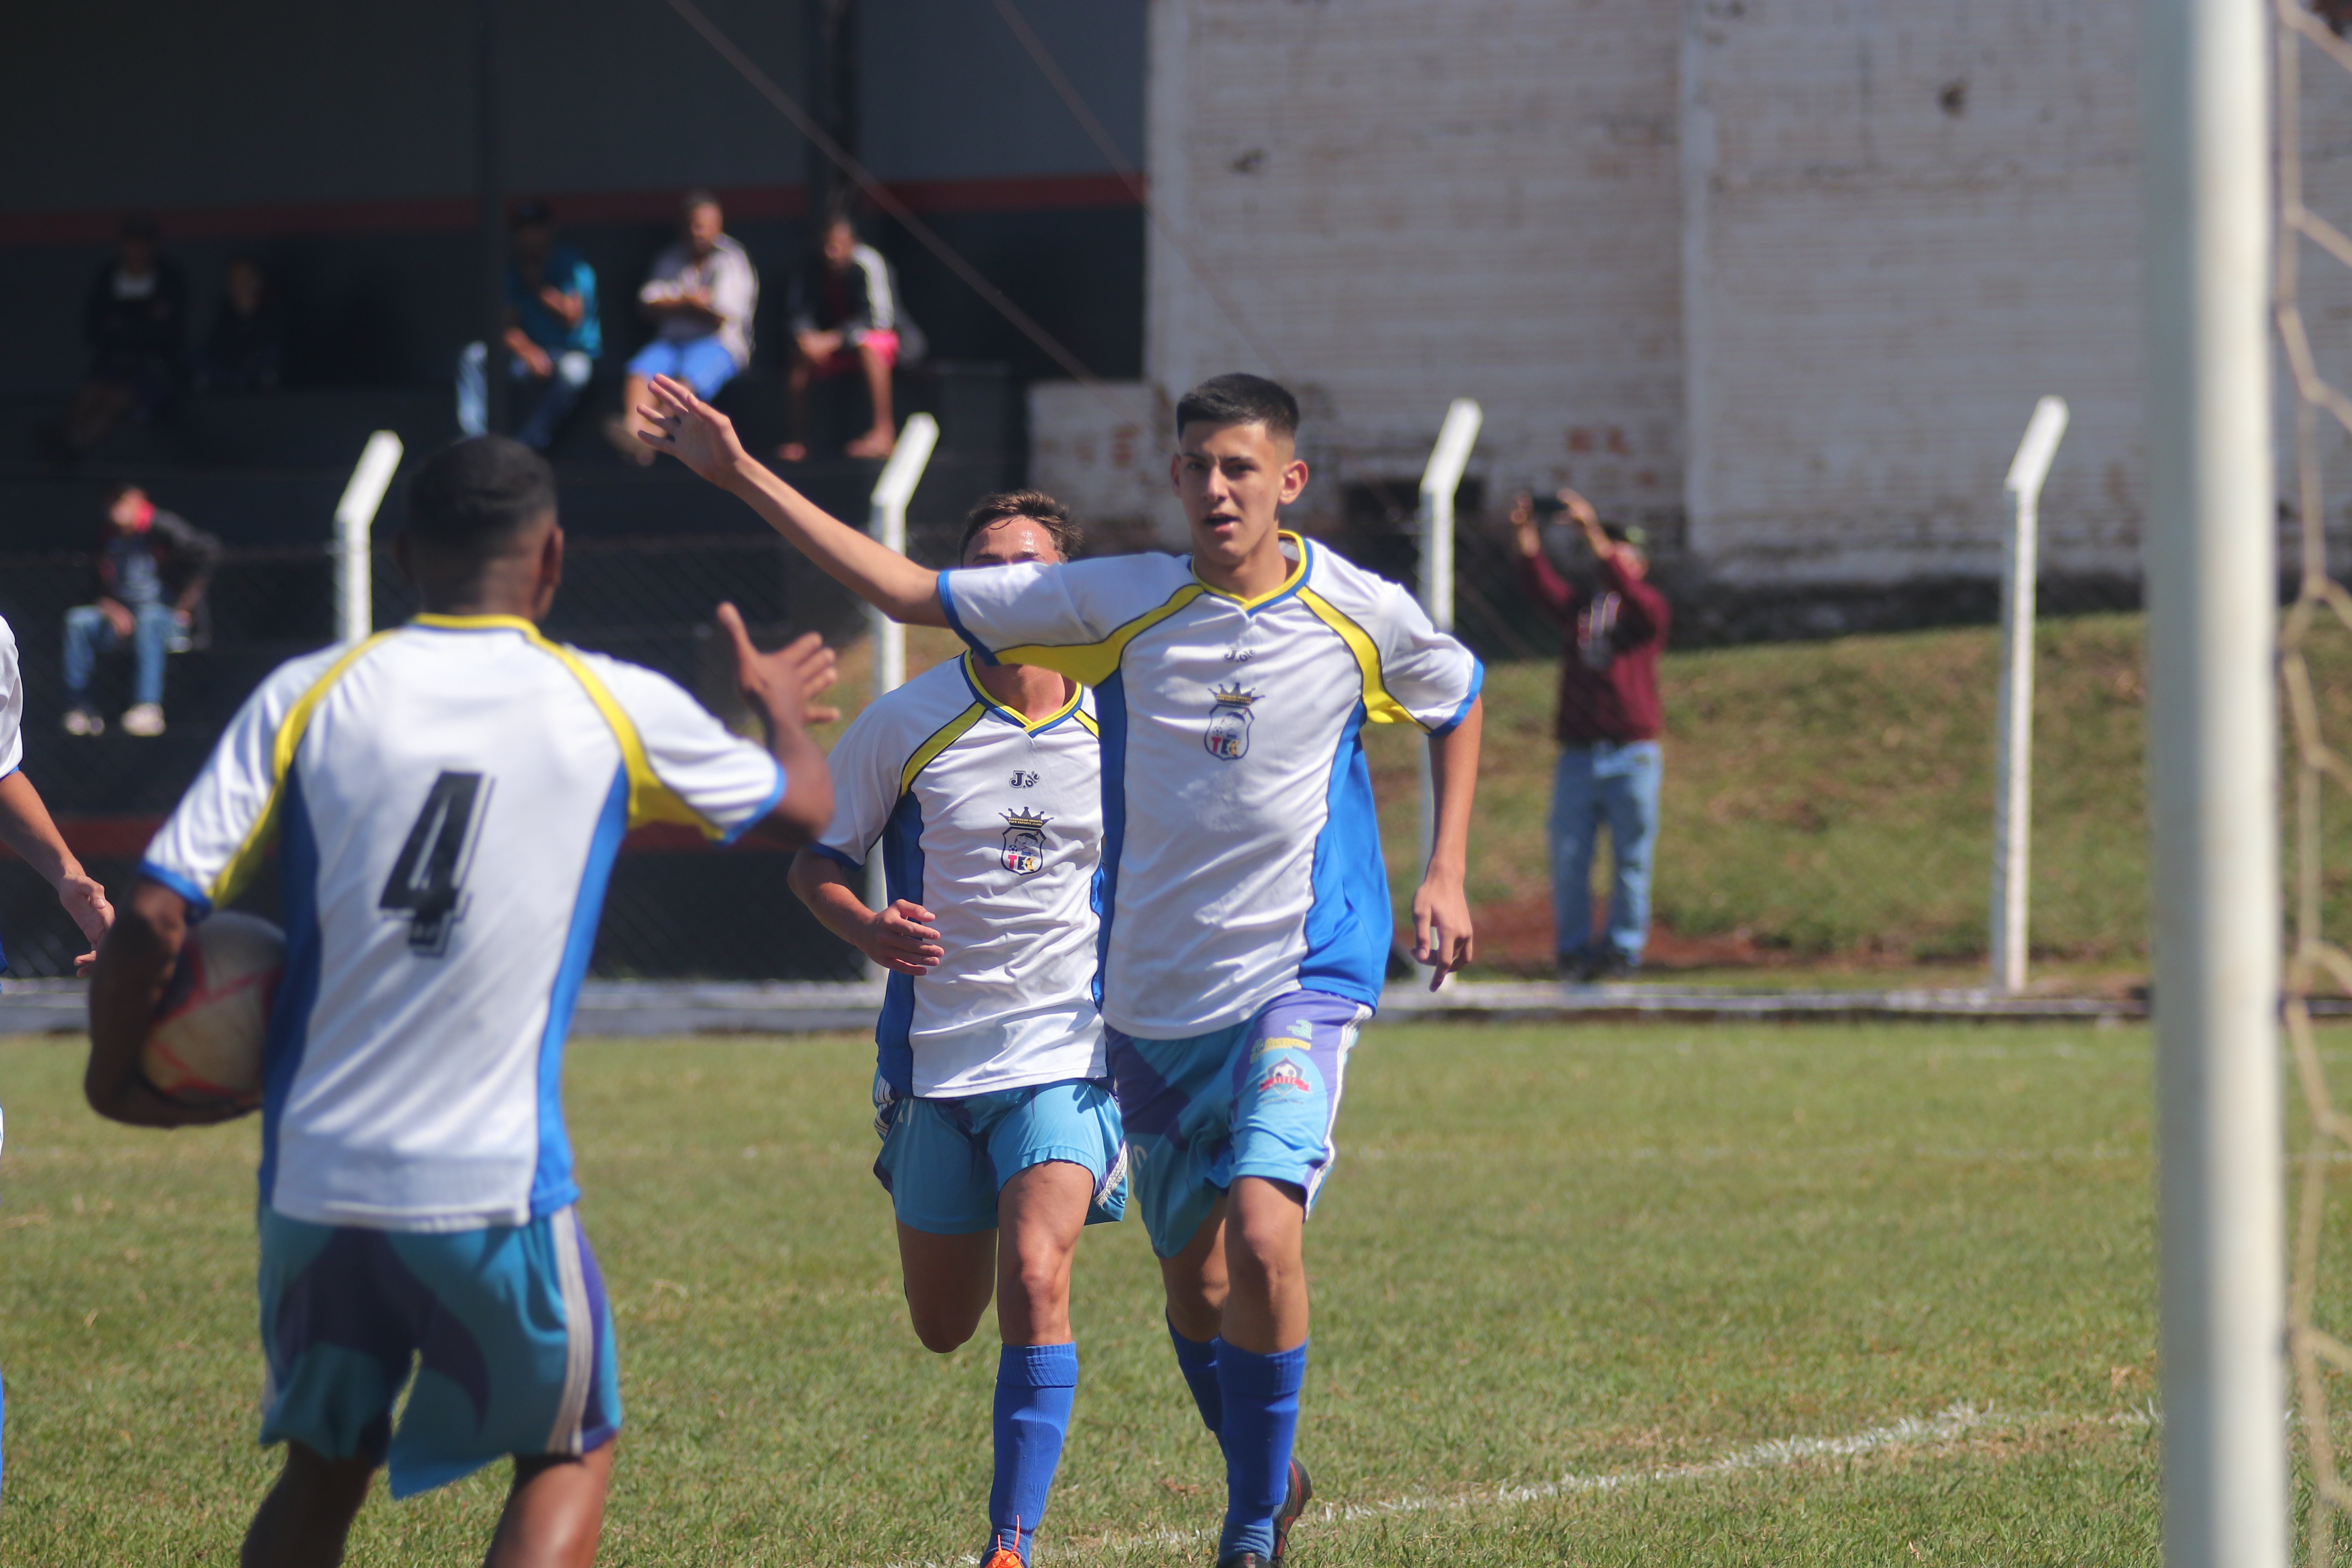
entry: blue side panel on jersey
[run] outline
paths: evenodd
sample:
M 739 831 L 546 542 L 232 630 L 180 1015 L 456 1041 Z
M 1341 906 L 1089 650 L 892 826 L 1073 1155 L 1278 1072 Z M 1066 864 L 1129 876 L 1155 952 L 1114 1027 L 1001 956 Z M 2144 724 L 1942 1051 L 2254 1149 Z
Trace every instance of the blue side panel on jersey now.
M 722 845 L 732 845 L 768 816 L 783 796 L 788 785 L 788 773 L 781 763 L 774 763 L 775 779 L 772 788 L 760 805 L 740 822 L 724 832 L 719 840 Z
M 807 847 L 812 852 L 829 859 L 850 870 L 863 870 L 864 863 L 852 858 L 845 852 L 821 843 L 812 843 Z
M 955 605 L 951 584 L 952 571 L 945 571 L 937 574 L 937 592 L 943 614 L 950 628 L 970 647 L 980 662 L 993 666 L 999 662 L 994 654 L 967 628 Z
M 1304 924 L 1307 950 L 1299 965 L 1299 987 L 1333 994 L 1378 1006 L 1393 931 L 1387 879 L 1381 851 L 1376 808 L 1360 735 L 1367 710 L 1359 702 L 1338 744 L 1327 793 L 1327 819 L 1316 840 L 1311 873 L 1312 901 Z
M 920 903 L 923 900 L 924 859 L 921 846 L 923 825 L 920 803 L 911 789 L 901 795 L 880 837 L 887 898 Z M 898 1095 L 912 1096 L 912 1054 L 909 1034 L 914 1008 L 914 979 L 893 971 L 887 981 L 885 1004 L 877 1024 L 877 1072 Z
M 591 957 L 609 879 L 627 826 L 629 781 L 625 766 L 618 769 L 597 822 L 577 894 L 564 947 L 551 994 L 549 1013 L 540 1049 L 538 1095 L 538 1150 L 530 1196 L 530 1216 L 538 1220 L 576 1201 L 579 1195 L 562 1108 L 561 1081 L 564 1044 Z
M 1098 1010 L 1103 1004 L 1104 978 L 1115 908 L 1119 860 L 1123 844 L 1126 798 L 1124 778 L 1129 719 L 1124 698 L 1122 669 L 1095 688 L 1096 715 L 1099 733 L 1101 795 L 1104 827 L 1101 855 L 1092 886 L 1091 903 L 1097 921 L 1097 963 L 1092 984 L 1092 998 Z
M 1460 725 L 1481 693 L 1486 671 L 1483 663 L 1474 656 L 1472 676 L 1467 694 L 1448 719 L 1430 731 L 1433 735 L 1441 736 L 1449 733 Z
M 280 805 L 279 852 L 284 923 L 288 944 L 284 974 L 273 1007 L 265 1047 L 260 1201 L 266 1205 L 273 1201 L 279 1121 L 307 1048 L 310 1026 L 320 986 L 322 947 L 318 893 L 320 861 L 315 835 L 309 818 L 299 768 L 288 772 Z
M 192 881 L 180 873 L 142 859 L 138 866 L 139 874 L 162 885 L 179 894 L 189 905 L 194 917 L 200 920 L 212 911 L 212 904 L 208 896 Z

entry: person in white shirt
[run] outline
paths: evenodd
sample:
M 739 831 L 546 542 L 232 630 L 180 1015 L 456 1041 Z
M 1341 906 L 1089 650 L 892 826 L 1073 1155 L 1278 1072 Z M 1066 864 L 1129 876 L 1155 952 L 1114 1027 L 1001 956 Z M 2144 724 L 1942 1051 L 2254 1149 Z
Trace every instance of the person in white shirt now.
M 1073 680 L 1043 668 L 982 665 L 968 655 L 922 674 L 869 706 L 831 751 L 836 815 L 823 837 L 794 858 L 791 884 L 823 922 L 890 973 L 877 1029 L 877 1127 L 886 1140 L 874 1171 L 893 1199 L 909 1313 L 923 1344 L 944 1354 L 967 1341 L 995 1289 L 1002 1343 L 994 1404 L 994 1475 L 984 1568 L 1024 1568 L 1045 1507 L 1074 1403 L 1079 1363 L 1067 1312 L 1072 1258 L 1082 1227 L 1125 1212 L 1123 1132 L 1108 1076 L 1096 997 L 1097 926 L 1090 902 L 1101 846 L 1100 745 L 1089 695 Z M 1043 493 L 1015 492 L 985 498 L 968 516 L 960 559 L 969 568 L 1066 560 L 1078 537 L 1066 509 Z M 866 862 L 880 854 L 890 901 L 877 911 L 858 895 Z
M 652 463 L 655 453 L 639 439 L 644 431 L 636 415 L 651 378 L 664 374 L 691 385 L 701 397 L 712 397 L 749 364 L 759 290 L 758 273 L 742 245 L 723 232 L 724 215 L 715 195 L 698 189 L 682 199 L 684 233 L 656 258 L 637 296 L 640 310 L 656 324 L 656 337 L 628 363 L 621 412 L 606 422 L 605 436 L 624 458 L 641 466 Z
M 730 423 L 679 382 L 654 382 L 650 442 L 738 496 L 824 571 L 896 619 L 957 629 L 982 661 L 1044 666 L 1093 688 L 1103 730 L 1105 846 L 1097 903 L 1105 932 L 1102 1002 L 1108 1055 L 1134 1164 L 1134 1194 L 1161 1266 L 1178 1363 L 1226 1458 L 1229 1499 L 1215 1558 L 1221 1568 L 1256 1568 L 1279 1560 L 1311 1488 L 1292 1451 L 1308 1352 L 1303 1226 L 1336 1153 L 1331 1136 L 1350 1048 L 1379 998 L 1391 932 L 1388 893 L 1361 725 L 1407 723 L 1425 733 L 1435 797 L 1433 849 L 1413 903 L 1416 958 L 1433 967 L 1433 986 L 1473 953 L 1464 868 L 1482 721 L 1480 664 L 1456 639 L 1437 631 L 1406 592 L 1278 526 L 1308 479 L 1297 453 L 1297 400 L 1265 377 L 1236 374 L 1212 378 L 1179 400 L 1171 479 L 1192 533 L 1190 559 L 1154 553 L 976 572 L 930 572 L 825 513 L 745 454 Z
M 145 854 L 135 894 L 100 951 L 92 986 L 88 1100 L 101 1115 L 137 1125 L 173 1126 L 226 1119 L 164 1098 L 138 1075 L 141 1041 L 191 924 L 235 899 L 276 842 L 289 947 L 265 1049 L 259 1184 L 260 1293 L 268 1373 L 261 1440 L 289 1446 L 285 1467 L 245 1540 L 246 1568 L 331 1563 L 380 1464 L 402 1498 L 512 1456 L 515 1477 L 490 1562 L 583 1564 L 593 1561 L 621 1414 L 612 1324 L 601 1276 L 582 1228 L 560 1090 L 562 1052 L 614 859 L 629 826 L 653 819 L 694 825 L 716 841 L 754 831 L 796 848 L 830 817 L 828 770 L 804 731 L 807 694 L 831 681 L 833 658 L 812 634 L 772 656 L 755 653 L 731 605 L 719 606 L 744 694 L 768 732 L 764 747 L 736 737 L 666 677 L 541 637 L 564 561 L 551 471 L 535 452 L 495 435 L 457 442 L 410 480 L 408 523 L 394 552 L 427 609 L 402 628 L 292 660 L 261 682 Z

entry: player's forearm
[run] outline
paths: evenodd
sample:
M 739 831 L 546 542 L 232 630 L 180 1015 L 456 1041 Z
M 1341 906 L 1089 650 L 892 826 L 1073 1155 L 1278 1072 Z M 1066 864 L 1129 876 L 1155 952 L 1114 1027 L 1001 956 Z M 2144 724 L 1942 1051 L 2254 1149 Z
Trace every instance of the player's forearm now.
M 132 1125 L 172 1126 L 218 1118 L 177 1106 L 153 1090 L 140 1075 L 138 1065 L 149 1022 L 168 982 L 186 931 L 185 903 L 177 893 L 143 878 L 100 944 L 89 990 L 90 1055 L 85 1077 L 85 1099 L 99 1115 Z
M 827 514 L 760 463 L 746 457 L 739 462 L 724 484 L 820 569 L 894 619 L 905 624 L 942 626 L 948 624 L 938 595 L 938 573 L 914 563 L 861 531 Z
M 57 889 L 68 878 L 83 876 L 83 868 L 61 837 L 38 794 L 20 770 L 0 779 L 0 839 Z
M 831 859 L 806 848 L 795 855 L 787 880 L 792 890 L 831 933 L 862 950 L 873 912 L 847 882 L 845 869 Z
M 765 842 L 796 849 L 814 840 L 832 817 L 833 801 L 830 772 L 824 757 L 794 717 L 771 712 L 765 716 L 769 752 L 785 772 L 786 789 L 754 832 Z
M 1426 879 L 1460 883 L 1466 874 L 1467 847 L 1483 728 L 1483 698 L 1474 700 L 1460 723 L 1446 734 L 1430 740 L 1430 755 L 1434 802 L 1434 833 Z

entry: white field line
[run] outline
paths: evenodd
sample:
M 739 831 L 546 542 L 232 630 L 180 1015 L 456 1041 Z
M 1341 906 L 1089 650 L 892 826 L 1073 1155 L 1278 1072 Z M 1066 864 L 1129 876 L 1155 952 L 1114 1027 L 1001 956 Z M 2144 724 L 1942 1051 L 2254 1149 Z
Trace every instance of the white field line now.
M 1945 1447 L 1972 1434 L 2000 1430 L 2019 1430 L 2059 1422 L 2056 1415 L 2022 1415 L 2000 1413 L 1961 1401 L 1927 1418 L 1909 1417 L 1847 1435 L 1765 1440 L 1711 1461 L 1598 1474 L 1568 1473 L 1551 1481 L 1476 1489 L 1458 1493 L 1420 1494 L 1359 1503 L 1328 1503 L 1308 1510 L 1302 1525 L 1432 1512 L 1474 1511 L 1511 1507 L 1563 1496 L 1603 1493 L 1790 1467 L 1812 1459 L 1853 1457 L 1895 1447 Z M 1213 1528 L 1169 1530 L 1090 1541 L 1085 1550 L 1100 1553 L 1147 1545 L 1181 1545 L 1213 1536 Z M 887 1568 L 971 1568 L 980 1558 L 968 1554 L 921 1564 L 893 1563 Z M 2144 1426 L 2160 1418 L 2148 1410 L 2084 1419 Z

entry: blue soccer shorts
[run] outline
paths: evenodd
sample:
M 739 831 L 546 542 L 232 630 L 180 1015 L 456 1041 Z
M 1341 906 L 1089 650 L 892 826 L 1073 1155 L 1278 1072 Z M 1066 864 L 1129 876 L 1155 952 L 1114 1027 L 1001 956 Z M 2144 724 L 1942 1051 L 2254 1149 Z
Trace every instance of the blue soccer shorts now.
M 1332 1139 L 1348 1057 L 1371 1009 L 1352 1000 L 1308 990 L 1277 996 L 1244 1023 L 1203 1035 L 1176 1039 L 1142 1039 L 1107 1029 L 1108 1059 L 1133 1157 L 1135 1195 L 1156 1254 L 1166 1258 L 1182 1251 L 1235 1179 L 1253 1175 L 1298 1186 L 1309 1211 L 1336 1155 Z
M 308 1224 L 263 1209 L 260 1218 L 260 1322 L 268 1373 L 260 1442 L 298 1441 L 327 1458 L 387 1462 L 392 1495 L 402 1499 L 457 1479 L 501 1458 L 586 1454 L 613 1439 L 622 1421 L 613 1329 L 600 1271 L 572 1207 L 526 1225 L 430 1234 Z M 395 1432 L 391 1420 L 415 1361 L 414 1390 Z
M 895 1100 L 877 1079 L 876 1095 L 884 1142 L 873 1172 L 891 1196 L 898 1219 L 913 1230 L 940 1235 L 972 1234 L 998 1227 L 1000 1188 L 1016 1173 L 1037 1164 L 1061 1160 L 1084 1167 L 1095 1181 L 1095 1194 L 1087 1223 L 1116 1222 L 1125 1214 L 1127 1165 L 1122 1126 L 1115 1098 L 1104 1083 L 1076 1079 L 959 1098 Z
M 736 376 L 740 368 L 717 335 L 679 342 L 657 339 L 647 344 L 627 365 L 629 373 L 646 376 L 667 375 L 688 384 L 698 397 L 709 399 Z

